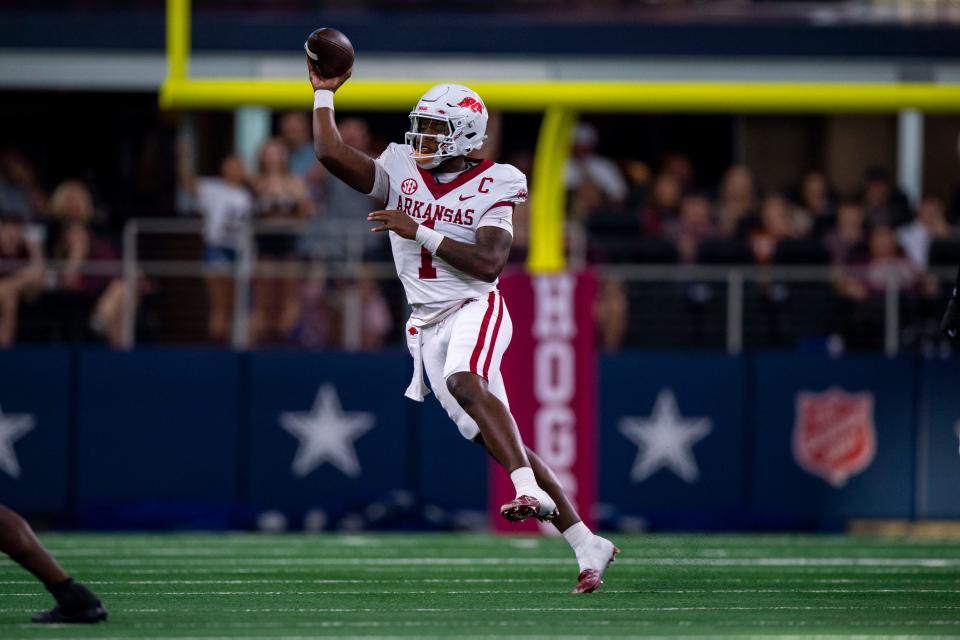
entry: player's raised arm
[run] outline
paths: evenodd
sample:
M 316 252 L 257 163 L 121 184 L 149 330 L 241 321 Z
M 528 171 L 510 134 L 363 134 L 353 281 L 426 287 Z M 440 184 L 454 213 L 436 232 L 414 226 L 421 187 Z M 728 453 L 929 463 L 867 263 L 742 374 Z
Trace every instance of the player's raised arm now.
M 351 76 L 351 70 L 340 76 L 332 78 L 323 78 L 316 71 L 308 58 L 307 65 L 310 80 L 315 92 L 315 98 L 313 114 L 313 130 L 314 148 L 317 158 L 330 173 L 361 193 L 368 194 L 373 190 L 376 178 L 376 170 L 374 161 L 362 152 L 344 143 L 336 126 L 333 105 L 333 93 Z

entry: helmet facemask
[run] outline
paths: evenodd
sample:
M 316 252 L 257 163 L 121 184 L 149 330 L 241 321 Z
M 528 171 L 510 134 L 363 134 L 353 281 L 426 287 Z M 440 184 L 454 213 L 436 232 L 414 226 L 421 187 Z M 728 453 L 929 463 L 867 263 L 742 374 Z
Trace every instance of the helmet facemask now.
M 434 169 L 446 159 L 456 155 L 456 146 L 452 140 L 453 128 L 449 120 L 438 117 L 410 114 L 411 130 L 405 134 L 405 143 L 410 145 L 413 150 L 413 158 L 422 169 Z

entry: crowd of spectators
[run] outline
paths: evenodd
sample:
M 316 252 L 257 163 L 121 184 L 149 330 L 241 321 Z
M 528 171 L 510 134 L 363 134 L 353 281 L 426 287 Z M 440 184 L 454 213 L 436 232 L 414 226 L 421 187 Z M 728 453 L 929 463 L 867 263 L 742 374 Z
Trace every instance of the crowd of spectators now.
M 590 124 L 580 124 L 576 130 L 574 152 L 568 167 L 569 217 L 583 225 L 588 236 L 588 261 L 595 263 L 640 263 L 798 265 L 833 266 L 832 284 L 836 295 L 850 303 L 853 315 L 872 313 L 891 283 L 908 303 L 938 294 L 937 280 L 927 273 L 933 246 L 941 245 L 950 263 L 960 259 L 960 228 L 956 217 L 951 219 L 942 200 L 929 194 L 913 209 L 886 169 L 871 166 L 864 174 L 861 186 L 853 193 L 839 194 L 823 170 L 812 169 L 782 190 L 764 193 L 758 188 L 753 171 L 745 165 L 730 166 L 716 186 L 696 187 L 692 162 L 683 154 L 669 153 L 655 172 L 648 169 L 638 171 L 627 163 L 623 168 L 596 153 L 597 133 Z M 597 314 L 600 326 L 600 343 L 612 349 L 620 345 L 628 307 L 623 283 L 615 280 L 603 284 Z
M 812 169 L 782 190 L 762 192 L 750 167 L 733 164 L 715 184 L 704 184 L 688 155 L 668 152 L 655 164 L 601 155 L 597 131 L 587 123 L 576 128 L 566 179 L 569 223 L 583 229 L 588 263 L 816 265 L 833 267 L 832 290 L 854 310 L 875 306 L 891 282 L 907 301 L 937 295 L 937 281 L 928 274 L 932 247 L 960 240 L 956 218 L 938 197 L 927 196 L 913 208 L 884 168 L 869 168 L 856 192 L 839 194 L 824 171 Z M 253 257 L 248 321 L 243 342 L 252 346 L 289 344 L 313 348 L 381 348 L 398 329 L 401 311 L 388 283 L 366 270 L 347 274 L 337 267 L 345 260 L 390 261 L 389 248 L 383 235 L 367 233 L 365 214 L 378 205 L 330 176 L 314 158 L 308 113 L 291 111 L 277 118 L 275 134 L 264 142 L 251 166 L 235 153 L 221 157 L 216 175 L 196 175 L 194 140 L 178 138 L 175 150 L 178 213 L 202 219 L 205 332 L 209 341 L 228 345 L 235 338 L 236 276 L 241 255 Z M 44 301 L 69 309 L 75 325 L 58 336 L 122 346 L 127 290 L 121 278 L 119 242 L 104 229 L 109 206 L 96 200 L 97 186 L 70 178 L 45 191 L 31 163 L 14 149 L 0 150 L 0 347 L 11 347 L 18 335 L 18 318 Z M 599 344 L 608 350 L 621 347 L 630 326 L 629 282 L 612 277 L 602 280 L 596 308 Z M 373 157 L 380 152 L 365 120 L 345 117 L 339 124 L 343 140 Z M 521 262 L 526 254 L 529 203 L 515 208 L 513 264 Z M 532 177 L 533 154 L 514 147 L 501 158 Z M 156 289 L 153 281 L 139 278 L 134 304 Z M 488 154 L 500 154 L 499 121 L 494 118 Z
M 277 135 L 266 140 L 259 151 L 254 174 L 248 175 L 240 158 L 232 153 L 223 158 L 219 176 L 201 177 L 195 176 L 189 139 L 178 141 L 177 171 L 181 213 L 200 215 L 204 222 L 204 257 L 209 308 L 208 337 L 215 342 L 228 343 L 233 319 L 235 264 L 247 239 L 254 239 L 248 250 L 255 256 L 247 344 L 252 346 L 289 344 L 313 348 L 338 348 L 348 346 L 370 350 L 380 348 L 395 323 L 378 281 L 364 274 L 348 277 L 328 273 L 327 264 L 349 258 L 354 243 L 357 259 L 386 258 L 384 237 L 370 235 L 365 215 L 377 205 L 330 176 L 315 159 L 308 115 L 303 112 L 288 112 L 278 119 Z M 369 130 L 364 120 L 349 118 L 340 121 L 341 134 L 347 143 L 374 156 Z M 345 326 L 345 317 L 359 318 L 359 328 Z
M 17 149 L 0 149 L 0 347 L 12 347 L 18 335 L 20 318 L 25 314 L 39 318 L 59 337 L 100 340 L 116 348 L 123 345 L 123 312 L 127 293 L 120 278 L 119 250 L 110 235 L 103 231 L 103 211 L 97 208 L 89 186 L 78 180 L 64 180 L 48 194 L 42 187 L 32 164 Z M 137 292 L 138 300 L 146 286 L 142 281 Z

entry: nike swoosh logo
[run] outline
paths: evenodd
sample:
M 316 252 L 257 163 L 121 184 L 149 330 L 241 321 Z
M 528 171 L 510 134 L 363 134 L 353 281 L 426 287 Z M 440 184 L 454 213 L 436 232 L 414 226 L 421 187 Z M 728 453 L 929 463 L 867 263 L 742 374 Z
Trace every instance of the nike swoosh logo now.
M 475 197 L 475 195 L 466 196 L 460 195 L 459 198 L 460 201 L 464 201 L 471 198 Z

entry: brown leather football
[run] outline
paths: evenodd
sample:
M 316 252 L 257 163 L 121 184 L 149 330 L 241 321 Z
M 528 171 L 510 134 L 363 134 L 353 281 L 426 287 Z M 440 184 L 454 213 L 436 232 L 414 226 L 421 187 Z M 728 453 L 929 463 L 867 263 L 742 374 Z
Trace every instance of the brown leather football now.
M 347 72 L 354 64 L 355 54 L 353 45 L 345 35 L 336 29 L 325 27 L 313 31 L 309 36 L 304 46 L 308 57 L 315 71 L 323 78 L 331 78 L 340 76 Z

